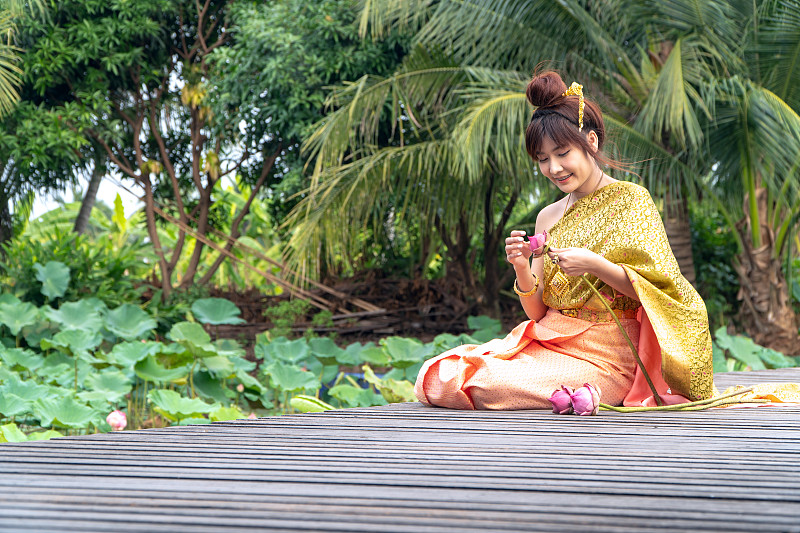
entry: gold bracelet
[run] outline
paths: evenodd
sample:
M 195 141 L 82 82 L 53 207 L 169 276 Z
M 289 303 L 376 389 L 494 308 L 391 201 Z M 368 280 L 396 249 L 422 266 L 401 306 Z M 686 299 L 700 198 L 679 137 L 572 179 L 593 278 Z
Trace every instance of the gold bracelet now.
M 514 281 L 513 289 L 516 294 L 521 297 L 527 297 L 531 296 L 535 294 L 537 290 L 539 285 L 539 281 L 538 277 L 534 275 L 534 285 L 532 289 L 526 292 L 521 291 L 518 286 L 516 278 Z

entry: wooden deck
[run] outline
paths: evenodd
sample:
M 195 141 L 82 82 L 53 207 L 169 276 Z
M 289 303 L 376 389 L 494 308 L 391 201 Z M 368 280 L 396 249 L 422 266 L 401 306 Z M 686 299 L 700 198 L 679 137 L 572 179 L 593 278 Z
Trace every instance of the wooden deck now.
M 423 407 L 419 404 L 396 404 L 391 406 L 192 426 L 57 439 L 45 442 L 0 445 L 0 531 L 243 531 L 247 530 L 424 532 L 429 531 L 721 531 L 800 531 L 800 407 L 772 407 L 677 413 L 603 414 L 595 417 L 558 416 L 546 411 L 464 412 Z M 800 368 L 777 371 L 717 375 L 717 387 L 767 381 L 800 381 Z

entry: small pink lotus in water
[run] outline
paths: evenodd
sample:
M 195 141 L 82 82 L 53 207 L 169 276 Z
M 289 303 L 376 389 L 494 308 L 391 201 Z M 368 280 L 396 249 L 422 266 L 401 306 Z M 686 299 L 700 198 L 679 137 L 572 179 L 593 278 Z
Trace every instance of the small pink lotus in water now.
M 127 420 L 126 415 L 123 411 L 115 410 L 108 415 L 106 419 L 107 423 L 112 427 L 112 431 L 122 431 L 127 425 Z
M 240 393 L 244 392 L 245 389 L 243 383 L 242 385 L 241 383 L 237 385 L 236 390 Z
M 541 232 L 529 237 L 529 245 L 531 250 L 535 256 L 539 256 L 546 252 L 546 246 L 548 235 L 546 231 Z
M 560 390 L 554 391 L 549 400 L 553 406 L 553 412 L 557 414 L 571 414 L 573 411 L 571 400 L 571 394 L 574 392 L 569 388 L 562 385 Z
M 600 403 L 600 390 L 586 382 L 583 386 L 575 390 L 570 396 L 574 414 L 581 415 L 597 415 Z
M 258 418 L 256 414 L 253 412 L 251 412 L 248 417 L 248 419 L 256 419 Z

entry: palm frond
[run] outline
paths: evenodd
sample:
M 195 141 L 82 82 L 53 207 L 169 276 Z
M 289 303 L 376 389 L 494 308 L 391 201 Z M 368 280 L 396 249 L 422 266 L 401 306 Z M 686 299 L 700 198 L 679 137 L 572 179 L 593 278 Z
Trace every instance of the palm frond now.
M 710 77 L 703 72 L 704 64 L 697 56 L 696 51 L 692 46 L 685 46 L 680 38 L 675 43 L 673 48 L 657 77 L 655 84 L 641 112 L 637 118 L 636 128 L 649 137 L 660 141 L 665 134 L 669 135 L 671 143 L 679 149 L 697 149 L 702 143 L 703 133 L 696 113 L 698 108 L 708 116 L 710 112 L 704 106 L 696 88 L 703 79 Z
M 794 179 L 792 170 L 800 152 L 800 115 L 774 93 L 745 79 L 731 78 L 719 82 L 715 88 L 717 93 L 717 107 L 713 131 L 709 133 L 711 157 L 717 164 L 714 178 L 730 209 L 741 213 L 744 189 L 741 185 L 742 176 L 757 176 L 776 198 L 780 194 L 785 179 Z
M 488 170 L 512 177 L 529 175 L 536 170 L 525 149 L 524 135 L 532 110 L 524 93 L 526 81 L 519 73 L 494 73 L 490 76 L 488 72 L 481 74 L 471 69 L 474 81 L 458 92 L 467 103 L 451 136 L 459 150 L 457 174 L 464 176 L 467 181 L 473 183 L 483 178 Z
M 765 74 L 763 83 L 785 102 L 795 109 L 800 109 L 800 5 L 796 2 L 782 1 L 776 3 L 774 11 L 766 13 L 759 32 L 759 40 L 754 46 Z

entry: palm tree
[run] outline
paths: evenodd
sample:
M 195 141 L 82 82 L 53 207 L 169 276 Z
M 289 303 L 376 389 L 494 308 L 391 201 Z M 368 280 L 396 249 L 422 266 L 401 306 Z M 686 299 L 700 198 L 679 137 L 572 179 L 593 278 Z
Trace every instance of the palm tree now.
M 42 15 L 46 14 L 47 4 L 45 0 L 1 0 L 0 5 L 0 50 L 0 117 L 10 112 L 19 98 L 17 90 L 21 83 L 20 76 L 22 72 L 18 65 L 20 60 L 19 55 L 20 49 L 15 46 L 15 34 L 16 30 L 15 21 L 25 10 Z
M 753 221 L 759 187 L 765 187 L 778 208 L 765 207 L 772 220 L 780 220 L 781 245 L 769 251 L 779 268 L 770 270 L 775 286 L 751 283 L 753 291 L 786 293 L 779 267 L 797 224 L 796 181 L 797 166 L 789 155 L 800 153 L 796 133 L 796 101 L 798 21 L 796 2 L 774 0 L 755 7 L 745 1 L 700 1 L 678 0 L 624 2 L 445 0 L 372 0 L 363 4 L 362 31 L 379 34 L 392 25 L 415 29 L 417 45 L 426 50 L 443 50 L 453 66 L 446 93 L 459 96 L 427 108 L 432 123 L 445 117 L 447 128 L 435 130 L 440 140 L 449 139 L 448 174 L 427 174 L 427 179 L 444 179 L 466 184 L 481 183 L 488 172 L 496 173 L 511 193 L 535 170 L 521 159 L 521 134 L 530 111 L 520 92 L 531 66 L 547 58 L 585 84 L 587 93 L 602 103 L 621 156 L 643 163 L 637 168 L 650 190 L 680 206 L 697 191 L 724 206 L 731 223 L 740 218 L 743 192 L 750 191 L 748 217 Z M 316 167 L 315 180 L 305 206 L 308 214 L 331 177 L 387 154 L 375 148 L 369 125 L 389 104 L 400 131 L 428 131 L 416 118 L 416 104 L 443 87 L 434 66 L 416 69 L 409 64 L 391 80 L 375 81 L 377 87 L 393 87 L 376 91 L 366 79 L 341 92 L 351 97 L 334 103 L 342 106 L 325 120 L 309 144 Z M 414 171 L 398 179 L 398 167 L 381 167 L 384 187 L 391 183 L 396 191 L 409 191 L 426 172 L 420 164 Z M 393 160 L 422 161 L 405 157 L 419 148 L 415 136 L 395 146 Z M 341 210 L 345 196 L 328 196 L 313 210 L 318 221 L 331 205 Z M 768 309 L 760 304 L 751 306 L 770 321 L 787 309 L 784 305 Z M 763 334 L 748 326 L 748 332 L 758 340 L 775 337 L 773 330 Z M 743 274 L 749 261 L 745 241 L 741 238 Z M 748 235 L 755 248 L 763 245 L 756 229 Z M 796 327 L 787 321 L 782 336 L 796 334 Z M 670 238 L 677 256 L 681 255 L 674 231 Z M 394 82 L 413 78 L 407 90 Z M 763 215 L 751 224 L 762 225 Z

